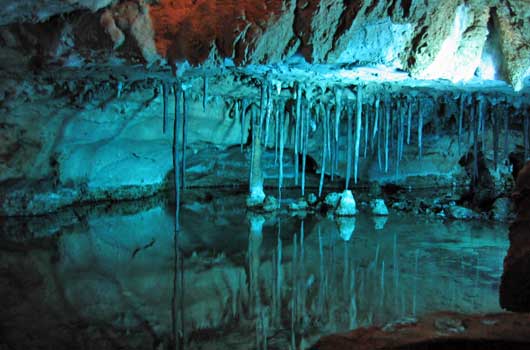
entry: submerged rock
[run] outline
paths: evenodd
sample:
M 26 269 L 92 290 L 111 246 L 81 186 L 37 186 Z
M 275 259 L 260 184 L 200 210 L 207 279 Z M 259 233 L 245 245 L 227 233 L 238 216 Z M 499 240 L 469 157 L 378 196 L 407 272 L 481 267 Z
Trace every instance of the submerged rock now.
M 374 199 L 370 204 L 370 205 L 372 209 L 372 214 L 379 216 L 385 216 L 389 215 L 389 212 L 387 207 L 383 199 Z
M 467 220 L 476 219 L 480 218 L 480 215 L 472 210 L 471 209 L 459 206 L 452 206 L 445 209 L 445 213 L 447 217 L 454 219 L 461 220 Z
M 296 201 L 291 202 L 288 206 L 289 210 L 296 211 L 303 211 L 307 210 L 309 206 L 307 202 L 302 198 L 301 198 Z
M 263 191 L 259 191 L 252 191 L 246 199 L 246 203 L 247 207 L 253 207 L 262 206 L 264 203 L 266 197 Z
M 497 221 L 507 221 L 511 219 L 513 215 L 512 207 L 512 203 L 510 199 L 506 197 L 501 197 L 496 199 L 494 203 L 490 212 L 490 219 Z
M 271 195 L 267 196 L 266 197 L 263 203 L 263 210 L 269 212 L 277 210 L 279 207 L 279 203 L 277 199 L 273 196 L 269 196 Z
M 352 193 L 351 190 L 346 190 L 341 193 L 339 203 L 337 209 L 335 210 L 335 214 L 339 216 L 352 216 L 356 215 L 357 211 L 356 207 L 356 203 Z
M 318 200 L 317 196 L 313 193 L 310 193 L 307 197 L 307 201 L 309 205 L 313 205 L 316 204 L 317 200 Z
M 339 193 L 335 192 L 331 192 L 326 195 L 324 202 L 327 206 L 334 208 L 336 208 L 340 199 L 341 195 Z

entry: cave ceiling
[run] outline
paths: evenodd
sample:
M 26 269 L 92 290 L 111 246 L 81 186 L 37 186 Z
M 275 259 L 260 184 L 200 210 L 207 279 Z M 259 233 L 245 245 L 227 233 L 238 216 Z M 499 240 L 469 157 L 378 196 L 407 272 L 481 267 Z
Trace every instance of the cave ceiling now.
M 242 84 L 212 83 L 212 89 L 218 88 L 220 94 L 246 94 L 243 85 L 254 79 L 269 79 L 280 88 L 299 80 L 319 86 L 380 83 L 400 86 L 498 90 L 509 94 L 527 91 L 530 69 L 530 2 L 523 0 L 490 1 L 486 0 L 457 1 L 401 0 L 384 1 L 288 0 L 249 1 L 223 0 L 164 0 L 152 1 L 136 0 L 122 1 L 100 0 L 0 0 L 0 70 L 7 76 L 32 76 L 49 79 L 107 79 L 121 81 L 144 79 L 150 77 L 157 79 L 215 76 Z

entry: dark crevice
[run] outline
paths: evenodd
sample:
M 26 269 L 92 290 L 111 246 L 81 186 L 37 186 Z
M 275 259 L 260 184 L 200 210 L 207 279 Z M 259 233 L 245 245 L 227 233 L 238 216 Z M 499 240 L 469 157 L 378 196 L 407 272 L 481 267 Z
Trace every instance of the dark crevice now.
M 368 7 L 367 7 L 365 11 L 365 15 L 368 16 L 370 14 L 371 14 L 378 4 L 378 0 L 372 0 L 372 1 Z
M 339 39 L 351 26 L 353 22 L 357 16 L 364 3 L 363 1 L 355 0 L 344 0 L 343 4 L 345 8 L 340 17 L 333 39 L 333 49 L 335 49 L 336 43 Z
M 415 35 L 411 41 L 411 46 L 410 55 L 408 59 L 408 63 L 409 67 L 414 65 L 415 63 L 415 54 L 417 51 L 422 40 L 427 32 L 428 26 L 423 26 L 419 32 Z M 423 25 L 423 23 L 425 19 L 425 14 L 420 20 L 417 25 Z
M 400 5 L 403 11 L 403 16 L 404 18 L 408 18 L 410 14 L 410 9 L 412 1 L 413 0 L 401 0 L 401 1 Z
M 389 17 L 392 17 L 393 16 L 396 4 L 396 1 L 398 0 L 392 0 L 392 1 L 388 9 L 387 8 L 387 13 Z

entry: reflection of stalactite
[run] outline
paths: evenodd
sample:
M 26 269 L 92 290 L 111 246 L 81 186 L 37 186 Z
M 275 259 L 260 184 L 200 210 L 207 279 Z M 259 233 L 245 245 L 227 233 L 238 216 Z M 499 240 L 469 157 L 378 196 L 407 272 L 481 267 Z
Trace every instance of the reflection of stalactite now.
M 184 279 L 184 258 L 179 245 L 179 241 L 180 233 L 176 232 L 174 233 L 173 266 L 173 281 L 171 305 L 172 337 L 171 341 L 173 346 L 171 348 L 178 350 L 183 350 L 185 341 L 185 325 L 184 312 L 185 314 L 184 301 L 185 288 Z

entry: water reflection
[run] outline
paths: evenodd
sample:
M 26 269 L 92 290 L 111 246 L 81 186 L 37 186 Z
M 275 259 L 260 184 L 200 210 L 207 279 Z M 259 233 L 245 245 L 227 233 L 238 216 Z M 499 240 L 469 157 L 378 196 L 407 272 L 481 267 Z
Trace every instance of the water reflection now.
M 322 335 L 364 326 L 379 325 L 440 310 L 450 310 L 473 313 L 498 311 L 498 282 L 507 245 L 506 226 L 467 222 L 447 222 L 416 217 L 392 215 L 388 218 L 359 215 L 354 219 L 338 220 L 312 216 L 304 218 L 240 212 L 237 200 L 232 204 L 225 202 L 185 204 L 181 214 L 181 230 L 174 234 L 172 209 L 160 203 L 138 211 L 110 210 L 84 213 L 79 221 L 54 224 L 61 227 L 58 234 L 17 243 L 12 237 L 2 245 L 0 281 L 3 287 L 0 307 L 5 310 L 0 321 L 7 334 L 5 342 L 23 342 L 25 323 L 37 318 L 27 332 L 43 329 L 40 341 L 55 344 L 57 348 L 76 346 L 76 339 L 90 339 L 101 348 L 112 348 L 115 341 L 128 348 L 185 349 L 295 349 L 307 347 Z M 58 331 L 71 333 L 72 344 L 56 343 Z M 38 282 L 26 283 L 29 274 L 32 278 Z M 38 322 L 41 313 L 46 323 Z M 384 224 L 374 219 L 388 219 Z

